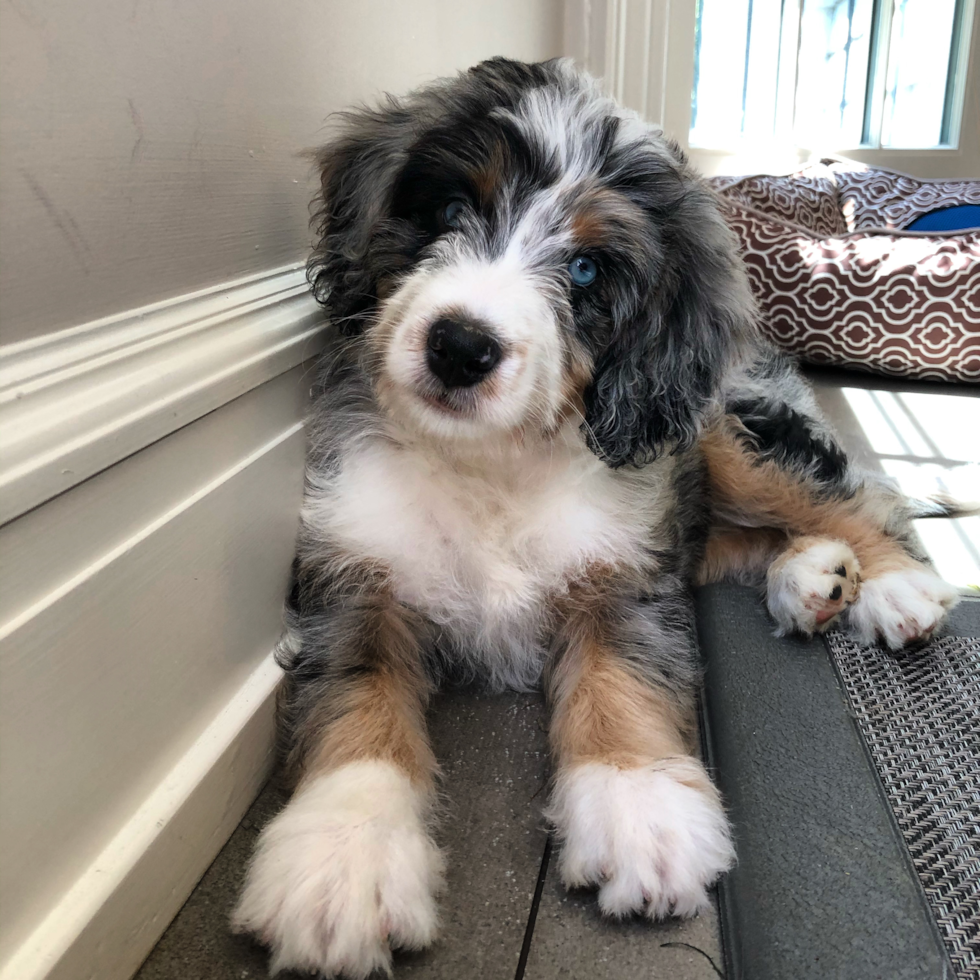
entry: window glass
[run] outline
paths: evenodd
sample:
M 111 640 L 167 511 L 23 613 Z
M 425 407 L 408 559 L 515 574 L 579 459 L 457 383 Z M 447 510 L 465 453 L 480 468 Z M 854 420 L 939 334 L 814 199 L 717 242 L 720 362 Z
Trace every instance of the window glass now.
M 892 147 L 931 147 L 941 143 L 943 118 L 956 0 L 895 0 L 888 59 L 888 65 L 881 139 L 882 145 Z
M 856 146 L 861 143 L 865 112 L 865 100 L 871 44 L 873 0 L 805 0 L 801 16 L 795 127 L 796 142 L 807 146 L 820 145 Z
M 772 136 L 774 122 L 782 9 L 782 0 L 700 0 L 698 12 L 691 140 L 694 145 L 726 145 L 745 136 Z
M 731 148 L 749 141 L 775 141 L 818 150 L 844 149 L 863 145 L 895 147 L 933 147 L 944 143 L 955 128 L 954 83 L 961 70 L 952 54 L 961 48 L 959 33 L 970 30 L 963 0 L 698 0 L 690 146 Z

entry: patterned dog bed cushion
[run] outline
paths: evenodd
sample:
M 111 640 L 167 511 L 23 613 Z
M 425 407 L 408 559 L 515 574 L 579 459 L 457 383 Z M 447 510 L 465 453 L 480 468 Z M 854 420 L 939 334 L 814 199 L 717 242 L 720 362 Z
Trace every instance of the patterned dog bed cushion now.
M 904 229 L 919 218 L 938 209 L 967 204 L 980 205 L 980 180 L 926 180 L 895 172 L 862 166 L 851 161 L 836 161 L 829 159 L 822 161 L 821 172 L 829 171 L 838 190 L 841 210 L 848 232 L 874 228 Z
M 980 231 L 949 236 L 877 231 L 828 236 L 767 214 L 723 195 L 722 210 L 740 240 L 752 287 L 762 312 L 761 330 L 777 345 L 813 363 L 842 365 L 903 376 L 973 382 L 980 380 Z
M 738 201 L 748 207 L 801 226 L 821 235 L 841 235 L 849 232 L 841 208 L 833 172 L 827 167 L 817 165 L 799 173 L 787 176 L 755 175 L 738 178 L 714 177 L 709 181 L 716 190 L 730 200 Z

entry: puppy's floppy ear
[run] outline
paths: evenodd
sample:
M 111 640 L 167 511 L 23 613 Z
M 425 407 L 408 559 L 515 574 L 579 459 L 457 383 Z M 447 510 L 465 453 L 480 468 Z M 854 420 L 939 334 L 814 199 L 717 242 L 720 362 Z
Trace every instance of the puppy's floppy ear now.
M 383 264 L 377 253 L 376 231 L 387 215 L 393 187 L 413 138 L 413 112 L 391 96 L 379 109 L 363 109 L 343 114 L 344 129 L 335 140 L 315 153 L 322 188 L 314 201 L 312 223 L 316 238 L 313 252 L 307 264 L 307 276 L 317 301 L 328 310 L 340 330 L 350 335 L 360 331 L 377 303 L 377 281 Z
M 660 268 L 652 270 L 640 311 L 618 318 L 614 309 L 612 340 L 597 360 L 592 382 L 584 394 L 586 433 L 592 450 L 614 468 L 629 463 L 642 466 L 662 453 L 691 445 L 697 438 L 704 415 L 738 346 L 754 332 L 754 306 L 735 242 L 716 207 L 712 193 L 693 176 L 683 175 L 682 191 L 650 218 L 658 224 L 660 241 Z

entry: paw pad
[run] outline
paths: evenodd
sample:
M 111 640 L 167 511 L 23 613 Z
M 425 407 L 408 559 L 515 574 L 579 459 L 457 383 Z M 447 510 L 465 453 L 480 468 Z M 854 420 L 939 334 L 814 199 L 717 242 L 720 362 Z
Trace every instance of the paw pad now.
M 777 636 L 795 632 L 809 635 L 827 629 L 857 597 L 860 584 L 860 564 L 849 546 L 840 541 L 815 538 L 803 538 L 796 541 L 772 563 L 767 574 L 767 600 L 770 611 L 777 624 Z

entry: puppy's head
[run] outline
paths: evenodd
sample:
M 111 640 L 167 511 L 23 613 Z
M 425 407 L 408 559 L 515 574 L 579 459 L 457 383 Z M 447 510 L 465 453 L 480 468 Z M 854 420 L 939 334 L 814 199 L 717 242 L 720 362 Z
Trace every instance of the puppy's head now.
M 346 334 L 363 334 L 380 402 L 403 422 L 445 440 L 478 440 L 537 428 L 548 432 L 568 417 L 580 417 L 591 448 L 612 466 L 649 461 L 663 450 L 690 443 L 738 338 L 751 329 L 752 304 L 732 240 L 707 191 L 688 167 L 679 149 L 598 92 L 593 81 L 560 61 L 531 66 L 496 58 L 454 78 L 378 108 L 347 114 L 345 131 L 319 154 L 322 188 L 314 221 L 319 240 L 308 268 L 315 295 Z

